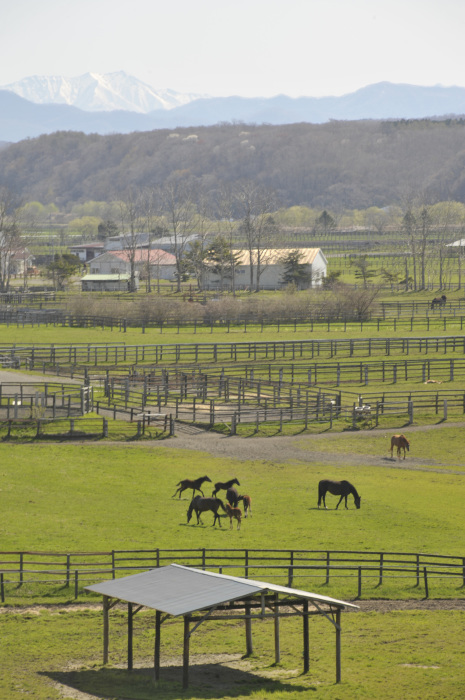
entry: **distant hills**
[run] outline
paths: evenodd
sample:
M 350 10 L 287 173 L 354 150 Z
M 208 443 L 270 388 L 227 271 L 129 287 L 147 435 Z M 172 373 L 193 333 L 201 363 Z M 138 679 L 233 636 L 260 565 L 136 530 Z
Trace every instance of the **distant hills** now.
M 80 131 L 86 134 L 128 133 L 182 127 L 209 126 L 222 123 L 263 124 L 278 125 L 304 123 L 322 124 L 330 121 L 419 119 L 426 118 L 437 119 L 465 115 L 465 87 L 423 87 L 405 84 L 377 83 L 340 97 L 308 97 L 292 98 L 282 95 L 270 98 L 212 97 L 177 93 L 171 90 L 156 90 L 123 72 L 102 75 L 91 73 L 75 78 L 34 76 L 0 88 L 0 142 L 15 142 L 58 131 Z

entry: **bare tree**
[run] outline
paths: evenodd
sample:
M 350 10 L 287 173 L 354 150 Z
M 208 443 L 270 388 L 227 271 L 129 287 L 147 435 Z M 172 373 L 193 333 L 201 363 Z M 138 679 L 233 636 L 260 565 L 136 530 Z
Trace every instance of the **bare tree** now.
M 24 243 L 21 238 L 21 216 L 22 208 L 20 203 L 6 187 L 0 187 L 0 292 L 7 292 L 9 288 L 11 275 L 11 265 L 13 257 L 20 252 L 24 245 Z
M 249 259 L 250 273 L 250 288 L 258 292 L 260 288 L 260 278 L 270 259 L 272 242 L 276 242 L 278 227 L 271 214 L 276 211 L 277 207 L 275 196 L 271 191 L 261 187 L 254 182 L 246 181 L 236 185 L 234 192 L 235 207 L 240 221 L 239 231 L 244 237 Z
M 142 215 L 142 199 L 141 192 L 133 187 L 129 187 L 125 192 L 120 195 L 119 202 L 122 236 L 124 254 L 129 263 L 130 269 L 130 276 L 128 288 L 130 292 L 136 291 L 136 263 L 137 253 L 140 243 L 139 235 L 137 235 L 139 223 Z
M 184 257 L 188 247 L 190 238 L 195 230 L 196 221 L 193 191 L 191 183 L 183 178 L 177 178 L 165 183 L 160 192 L 162 210 L 172 237 L 172 247 L 176 262 L 177 291 L 181 292 L 181 283 L 185 270 Z

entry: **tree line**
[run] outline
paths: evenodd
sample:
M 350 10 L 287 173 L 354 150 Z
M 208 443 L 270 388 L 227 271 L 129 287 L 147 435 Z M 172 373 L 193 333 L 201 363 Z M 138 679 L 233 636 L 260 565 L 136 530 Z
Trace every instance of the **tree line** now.
M 255 181 L 261 187 L 275 191 L 284 207 L 307 206 L 338 213 L 346 209 L 365 209 L 372 206 L 381 208 L 400 204 L 408 191 L 427 191 L 436 201 L 453 199 L 465 203 L 464 146 L 465 124 L 463 120 L 384 121 L 331 122 L 326 124 L 261 125 L 223 124 L 209 127 L 166 129 L 123 135 L 87 135 L 76 132 L 59 132 L 12 144 L 0 151 L 0 185 L 7 186 L 25 201 L 37 201 L 45 205 L 68 210 L 73 204 L 90 200 L 111 201 L 116 193 L 128 187 L 158 187 L 183 173 L 195 179 L 208 191 L 221 182 L 231 184 L 243 180 Z

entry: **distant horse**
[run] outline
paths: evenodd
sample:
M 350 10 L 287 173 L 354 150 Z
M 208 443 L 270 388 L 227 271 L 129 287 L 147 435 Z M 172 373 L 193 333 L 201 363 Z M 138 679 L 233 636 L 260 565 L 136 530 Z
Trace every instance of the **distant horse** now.
M 211 480 L 208 476 L 204 476 L 194 480 L 185 479 L 178 482 L 177 486 L 179 487 L 173 495 L 174 498 L 179 491 L 179 498 L 181 498 L 181 494 L 184 490 L 189 489 L 193 489 L 193 494 L 194 496 L 197 489 L 202 495 L 204 495 L 201 487 L 204 482 L 211 482 Z
M 249 511 L 251 516 L 252 516 L 251 503 L 251 497 L 247 495 L 239 495 L 238 497 L 238 501 L 243 501 L 244 507 L 244 517 L 247 518 Z
M 431 305 L 431 309 L 433 309 L 437 306 L 445 306 L 447 299 L 446 295 L 443 294 L 441 297 L 437 297 L 432 300 Z
M 409 440 L 402 434 L 398 434 L 391 437 L 391 445 L 390 449 L 391 453 L 391 458 L 393 458 L 393 451 L 394 447 L 397 447 L 397 454 L 399 461 L 401 454 L 401 449 L 405 450 L 404 451 L 404 459 L 405 461 L 406 450 L 409 451 Z
M 360 507 L 361 498 L 354 486 L 345 480 L 341 481 L 322 480 L 319 482 L 318 493 L 318 508 L 319 508 L 322 500 L 326 510 L 325 498 L 327 491 L 333 495 L 340 496 L 340 500 L 336 506 L 336 510 L 343 499 L 345 499 L 345 508 L 348 509 L 347 500 L 348 495 L 352 494 L 354 498 L 354 502 L 357 509 L 361 508 Z
M 220 490 L 227 490 L 235 484 L 240 486 L 240 483 L 237 478 L 233 478 L 226 482 L 219 482 L 215 483 L 213 493 L 212 491 L 212 496 L 216 496 L 217 492 Z
M 237 519 L 237 530 L 240 530 L 242 515 L 240 508 L 234 508 L 228 503 L 226 503 L 225 508 L 226 508 L 226 512 L 229 517 L 230 521 L 230 529 L 233 529 L 233 518 Z
M 193 512 L 195 511 L 197 518 L 197 524 L 203 524 L 201 520 L 200 514 L 207 511 L 212 511 L 214 515 L 213 527 L 217 519 L 221 528 L 221 520 L 218 511 L 220 507 L 226 512 L 226 509 L 221 499 L 217 498 L 204 498 L 200 496 L 195 496 L 190 503 L 187 513 L 187 522 L 190 522 Z
M 227 489 L 226 494 L 226 499 L 229 503 L 229 504 L 235 508 L 238 504 L 239 500 L 239 495 L 237 490 L 235 487 L 231 487 Z

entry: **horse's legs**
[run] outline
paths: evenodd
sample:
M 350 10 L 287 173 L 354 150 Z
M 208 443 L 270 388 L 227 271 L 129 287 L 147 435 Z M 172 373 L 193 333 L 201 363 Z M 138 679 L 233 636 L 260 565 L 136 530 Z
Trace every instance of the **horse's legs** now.
M 181 498 L 181 494 L 186 487 L 181 487 L 178 489 L 179 493 L 179 499 Z
M 344 497 L 345 496 L 341 495 L 340 499 L 336 507 L 337 510 L 338 508 L 338 507 L 342 501 Z
M 347 494 L 345 497 L 345 508 L 348 509 L 347 500 Z
M 230 529 L 233 529 L 233 518 L 234 517 L 230 516 Z

